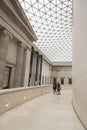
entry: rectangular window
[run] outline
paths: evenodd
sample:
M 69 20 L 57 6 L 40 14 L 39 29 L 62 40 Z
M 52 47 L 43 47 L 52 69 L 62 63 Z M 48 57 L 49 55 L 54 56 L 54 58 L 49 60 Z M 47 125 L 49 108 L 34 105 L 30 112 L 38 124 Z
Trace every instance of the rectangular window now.
M 69 78 L 69 82 L 68 80 L 69 84 L 72 84 L 72 78 Z
M 61 78 L 61 84 L 64 84 L 64 78 Z

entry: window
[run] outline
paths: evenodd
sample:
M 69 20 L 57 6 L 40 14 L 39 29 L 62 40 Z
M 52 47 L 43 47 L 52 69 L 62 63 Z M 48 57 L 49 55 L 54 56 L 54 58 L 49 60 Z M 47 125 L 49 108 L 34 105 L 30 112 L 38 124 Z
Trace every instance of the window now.
M 72 78 L 69 78 L 69 82 L 68 80 L 69 84 L 72 84 Z
M 64 84 L 64 78 L 61 78 L 61 84 Z

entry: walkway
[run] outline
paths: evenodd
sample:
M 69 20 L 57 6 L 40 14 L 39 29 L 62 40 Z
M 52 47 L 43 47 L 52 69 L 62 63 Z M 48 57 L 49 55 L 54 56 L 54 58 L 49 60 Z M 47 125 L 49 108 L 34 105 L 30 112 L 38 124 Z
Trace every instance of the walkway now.
M 0 130 L 84 130 L 84 129 L 77 118 L 74 112 L 71 104 L 72 94 L 71 90 L 64 90 L 66 91 L 62 91 L 62 95 L 61 96 L 57 95 L 49 94 L 38 97 L 24 104 L 17 107 L 16 108 L 9 111 L 4 114 L 0 115 Z

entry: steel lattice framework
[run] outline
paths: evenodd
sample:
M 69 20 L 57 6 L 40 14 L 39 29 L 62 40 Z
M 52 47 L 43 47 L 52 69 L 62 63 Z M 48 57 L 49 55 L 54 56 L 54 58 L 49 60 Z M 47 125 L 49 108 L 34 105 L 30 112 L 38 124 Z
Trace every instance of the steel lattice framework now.
M 34 43 L 48 58 L 50 60 L 53 62 L 62 61 L 72 61 L 72 0 L 19 0 L 23 9 L 33 28 L 36 33 L 38 39 L 36 43 L 35 41 Z

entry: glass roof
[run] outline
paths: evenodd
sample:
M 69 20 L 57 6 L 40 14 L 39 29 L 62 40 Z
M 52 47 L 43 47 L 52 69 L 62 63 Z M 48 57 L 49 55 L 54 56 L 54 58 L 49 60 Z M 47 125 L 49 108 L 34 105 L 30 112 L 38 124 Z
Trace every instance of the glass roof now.
M 36 33 L 38 40 L 35 42 L 34 43 L 47 57 L 47 58 L 53 62 L 66 61 L 72 61 L 72 0 L 19 0 L 23 9 L 33 28 Z

